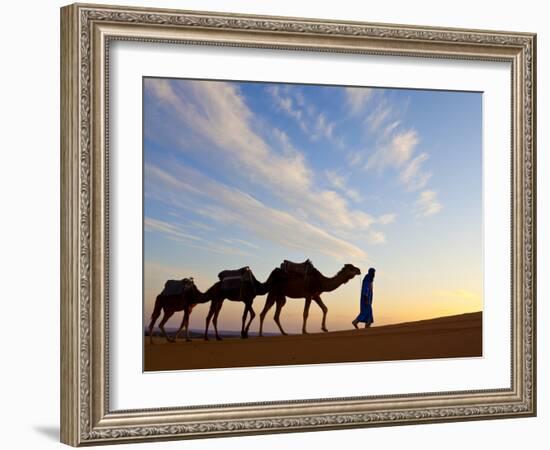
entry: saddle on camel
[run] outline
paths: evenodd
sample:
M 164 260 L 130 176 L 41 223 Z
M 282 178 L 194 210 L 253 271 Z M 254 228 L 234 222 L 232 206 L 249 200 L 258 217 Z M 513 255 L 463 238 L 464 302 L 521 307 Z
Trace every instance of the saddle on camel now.
M 233 270 L 225 270 L 219 273 L 218 275 L 219 281 L 220 279 L 222 289 L 226 290 L 241 289 L 246 286 L 253 284 L 254 278 L 251 269 L 247 266 L 239 269 Z
M 311 278 L 316 270 L 313 264 L 309 258 L 303 262 L 300 263 L 296 263 L 288 260 L 284 260 L 280 267 L 287 275 L 296 276 L 300 278 L 303 278 L 305 286 L 309 287 L 311 280 Z
M 310 259 L 308 259 L 301 263 L 296 263 L 288 260 L 284 260 L 280 267 L 283 271 L 290 274 L 290 273 L 307 276 L 309 274 L 315 269 Z
M 165 297 L 170 296 L 178 296 L 183 295 L 184 291 L 188 290 L 192 288 L 194 284 L 193 278 L 186 278 L 179 280 L 167 280 L 164 286 L 163 290 L 160 295 Z

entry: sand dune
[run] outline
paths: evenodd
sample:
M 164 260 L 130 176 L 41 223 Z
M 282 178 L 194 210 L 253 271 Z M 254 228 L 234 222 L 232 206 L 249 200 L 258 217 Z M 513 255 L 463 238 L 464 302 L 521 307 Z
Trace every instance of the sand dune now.
M 229 339 L 221 341 L 207 341 L 196 339 L 191 342 L 179 341 L 172 344 L 168 343 L 162 338 L 156 337 L 154 346 L 149 344 L 149 340 L 145 338 L 144 361 L 144 371 L 263 366 L 349 362 L 399 360 L 482 356 L 482 312 L 477 312 L 428 320 L 355 330 L 350 330 L 302 335 L 255 337 L 247 339 Z

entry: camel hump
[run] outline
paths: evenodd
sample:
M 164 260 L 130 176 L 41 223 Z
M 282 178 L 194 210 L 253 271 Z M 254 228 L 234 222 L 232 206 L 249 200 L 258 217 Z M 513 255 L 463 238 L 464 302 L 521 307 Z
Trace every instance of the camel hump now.
M 222 281 L 225 279 L 230 278 L 249 278 L 251 274 L 251 269 L 247 266 L 246 266 L 239 269 L 231 270 L 225 270 L 219 273 L 218 276 L 219 280 Z
M 192 287 L 194 284 L 193 278 L 186 278 L 179 280 L 167 280 L 165 283 L 164 288 L 160 295 L 165 296 L 172 296 L 183 295 L 184 291 Z
M 310 259 L 308 259 L 305 261 L 300 263 L 296 263 L 288 260 L 284 260 L 281 264 L 280 268 L 287 273 L 294 273 L 304 275 L 310 272 L 314 267 Z

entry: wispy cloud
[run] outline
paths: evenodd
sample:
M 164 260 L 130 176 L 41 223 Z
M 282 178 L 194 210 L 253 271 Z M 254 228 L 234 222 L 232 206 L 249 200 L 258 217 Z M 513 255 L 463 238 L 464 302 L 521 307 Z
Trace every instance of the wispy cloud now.
M 287 133 L 275 127 L 272 131 L 274 137 L 278 145 L 282 150 L 285 155 L 290 156 L 298 154 L 298 150 L 294 146 L 291 141 Z
M 236 226 L 258 238 L 285 246 L 301 249 L 307 252 L 316 251 L 329 255 L 339 260 L 350 258 L 354 261 L 364 261 L 367 256 L 364 250 L 349 242 L 336 236 L 313 224 L 303 220 L 286 211 L 270 207 L 251 195 L 213 180 L 195 170 L 179 165 L 173 165 L 168 169 L 146 166 L 146 174 L 149 184 L 155 184 L 173 193 L 192 198 L 195 202 L 194 213 L 223 224 Z M 200 191 L 194 188 L 200 185 Z
M 422 170 L 423 163 L 429 159 L 428 153 L 422 153 L 409 161 L 401 172 L 399 176 L 401 182 L 406 186 L 409 191 L 418 190 L 424 187 L 428 182 L 432 175 L 430 172 Z
M 204 239 L 198 236 L 191 235 L 182 230 L 179 224 L 159 220 L 148 217 L 145 217 L 144 222 L 144 228 L 146 232 L 158 233 L 172 240 L 181 242 L 190 247 L 204 250 L 216 253 L 222 254 L 245 255 L 249 257 L 250 253 L 244 251 L 240 248 L 233 246 L 220 245 Z M 237 239 L 226 243 L 233 244 L 237 243 Z M 244 241 L 240 241 L 241 245 Z
M 386 214 L 381 216 L 375 221 L 378 223 L 384 225 L 389 224 L 395 222 L 397 215 L 395 214 Z
M 328 139 L 332 139 L 335 125 L 334 122 L 330 122 L 322 112 L 317 117 L 314 128 L 314 131 L 312 137 L 315 141 L 321 137 L 324 137 Z
M 334 188 L 344 193 L 347 197 L 356 202 L 361 202 L 362 198 L 358 191 L 354 189 L 347 186 L 347 177 L 339 174 L 335 171 L 331 170 L 326 170 L 325 174 L 330 185 Z
M 230 238 L 232 239 L 222 239 L 222 241 L 227 243 L 230 244 L 234 244 L 243 245 L 254 249 L 258 249 L 260 248 L 259 246 L 247 241 L 240 239 L 234 238 Z
M 267 92 L 271 94 L 276 106 L 282 111 L 295 120 L 304 133 L 309 133 L 310 131 L 308 124 L 306 122 L 303 111 L 300 107 L 304 105 L 298 105 L 295 99 L 288 95 L 288 88 L 284 89 L 278 86 L 273 85 L 266 88 Z M 298 98 L 303 102 L 303 96 L 300 95 Z
M 362 197 L 358 191 L 354 189 L 350 188 L 347 188 L 345 192 L 348 197 L 352 200 L 356 202 L 360 202 L 362 199 Z
M 217 158 L 226 156 L 226 165 L 240 178 L 245 178 L 252 182 L 266 187 L 286 204 L 288 210 L 296 211 L 296 216 L 301 215 L 312 224 L 322 229 L 368 230 L 374 219 L 364 211 L 351 208 L 346 199 L 333 190 L 324 190 L 315 186 L 313 172 L 302 153 L 295 148 L 287 134 L 277 129 L 271 132 L 281 147 L 281 152 L 274 149 L 258 132 L 254 120 L 254 115 L 247 106 L 235 85 L 217 82 L 199 82 L 171 83 L 165 80 L 155 80 L 145 85 L 148 92 L 171 105 L 170 117 L 177 120 L 180 130 L 184 129 L 199 135 L 202 140 L 219 150 Z M 352 190 L 348 195 L 355 196 Z
M 230 157 L 229 162 L 236 163 L 250 177 L 255 177 L 279 184 L 281 172 L 285 174 L 285 183 L 295 188 L 302 189 L 309 186 L 311 174 L 302 154 L 296 153 L 282 155 L 272 151 L 265 141 L 252 128 L 253 115 L 236 88 L 229 83 L 197 81 L 188 81 L 184 83 L 172 82 L 168 80 L 148 79 L 145 86 L 150 93 L 169 105 L 176 114 L 179 128 L 184 124 L 188 132 L 200 135 L 201 139 L 214 146 L 222 153 Z M 185 140 L 187 135 L 181 138 Z
M 330 170 L 326 170 L 325 173 L 330 184 L 335 188 L 342 190 L 346 189 L 346 179 L 347 178 L 342 175 L 337 174 L 336 171 Z
M 345 91 L 346 100 L 349 110 L 352 115 L 357 115 L 363 112 L 367 104 L 372 97 L 374 91 L 370 88 L 352 87 L 346 87 L 344 93 Z
M 365 169 L 376 169 L 380 171 L 389 168 L 399 169 L 403 167 L 406 162 L 410 160 L 415 148 L 418 143 L 418 136 L 416 130 L 412 129 L 394 134 L 389 141 L 378 148 L 375 152 L 371 154 L 367 161 Z
M 367 116 L 366 121 L 371 131 L 371 132 L 375 132 L 382 131 L 382 126 L 393 116 L 394 112 L 392 108 L 385 99 L 384 97 L 380 97 L 379 101 L 375 109 Z
M 365 152 L 349 152 L 347 156 L 348 163 L 353 167 L 363 166 L 366 170 L 375 171 L 382 173 L 389 169 L 395 171 L 400 182 L 407 192 L 417 191 L 426 188 L 432 176 L 432 172 L 425 168 L 430 155 L 426 152 L 418 153 L 420 141 L 420 136 L 415 128 L 403 128 L 400 107 L 394 105 L 384 96 L 380 94 L 375 97 L 376 101 L 366 113 L 365 123 L 367 123 L 370 131 L 370 138 L 376 141 L 375 150 L 365 156 Z M 416 208 L 426 212 L 421 215 L 432 215 L 439 211 L 442 207 L 441 203 L 434 199 L 430 204 L 422 195 Z M 430 193 L 435 191 L 427 190 L 426 192 Z
M 376 245 L 378 244 L 382 244 L 386 242 L 386 238 L 384 234 L 380 232 L 372 230 L 369 234 L 368 239 L 369 243 Z
M 346 158 L 349 165 L 353 167 L 357 167 L 363 164 L 364 162 L 365 156 L 365 152 L 359 151 L 351 151 L 347 153 Z
M 335 123 L 329 120 L 325 114 L 317 111 L 314 105 L 308 102 L 299 88 L 288 85 L 279 86 L 275 85 L 271 85 L 265 89 L 272 97 L 277 108 L 293 119 L 301 130 L 307 135 L 309 139 L 316 141 L 323 138 L 341 145 L 341 139 L 335 136 L 334 132 L 335 128 Z
M 385 138 L 389 137 L 401 124 L 401 120 L 397 120 L 390 123 L 385 126 L 382 132 L 382 137 Z
M 164 234 L 172 239 L 179 240 L 186 242 L 191 241 L 198 241 L 202 240 L 200 237 L 189 234 L 184 231 L 179 227 L 175 224 L 155 219 L 149 217 L 145 217 L 144 222 L 144 227 L 145 231 L 150 232 L 159 232 Z
M 443 208 L 437 197 L 437 193 L 432 190 L 426 190 L 421 192 L 419 197 L 415 204 L 416 208 L 416 212 L 418 217 L 427 217 L 436 214 Z

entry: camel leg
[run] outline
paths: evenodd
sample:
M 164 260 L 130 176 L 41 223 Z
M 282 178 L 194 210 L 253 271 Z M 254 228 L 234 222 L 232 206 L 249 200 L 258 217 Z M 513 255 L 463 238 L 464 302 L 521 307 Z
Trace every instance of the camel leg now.
M 245 329 L 246 320 L 249 310 L 249 304 L 245 303 L 242 319 L 241 338 L 246 338 L 248 337 Z
M 303 322 L 302 333 L 304 334 L 308 334 L 306 328 L 307 320 L 308 316 L 312 298 L 310 297 L 306 297 L 303 315 Z
M 153 333 L 154 325 L 157 319 L 159 318 L 160 314 L 160 309 L 154 311 L 151 317 L 151 321 L 149 325 L 148 332 L 150 343 L 151 345 L 154 344 L 153 339 Z
M 267 297 L 264 307 L 260 314 L 260 319 L 259 336 L 263 336 L 263 323 L 266 315 L 273 305 L 274 305 L 276 297 L 270 292 Z
M 280 296 L 282 297 L 277 298 L 276 310 L 274 316 L 274 320 L 276 323 L 282 335 L 286 335 L 288 334 L 284 331 L 280 322 L 280 316 L 282 309 L 286 302 L 286 297 L 284 296 Z
M 322 324 L 321 328 L 324 332 L 328 332 L 328 330 L 326 326 L 326 320 L 328 309 L 327 307 L 322 300 L 319 295 L 317 295 L 313 297 L 313 299 L 321 309 L 323 313 Z
M 177 340 L 185 325 L 186 317 L 187 319 L 188 311 L 186 307 L 184 310 L 184 313 L 181 324 L 177 331 L 175 335 L 175 340 Z
M 189 311 L 185 318 L 185 323 L 186 337 L 186 341 L 190 343 L 191 339 L 189 335 L 189 322 L 191 311 Z
M 189 320 L 192 308 L 188 307 L 187 306 L 184 310 L 184 314 L 181 325 L 176 334 L 175 338 L 176 340 L 178 339 L 180 334 L 184 328 L 185 326 L 185 332 L 186 330 L 185 337 L 186 341 L 191 341 L 190 337 L 189 336 Z
M 252 307 L 252 303 L 251 303 L 248 308 L 250 313 L 250 318 L 245 330 L 247 337 L 248 337 L 249 328 L 250 328 L 252 322 L 256 315 L 255 312 Z
M 204 340 L 209 340 L 208 335 L 208 331 L 211 319 L 215 312 L 218 305 L 218 301 L 212 300 L 206 319 L 204 336 Z
M 185 321 L 186 339 L 187 342 L 190 342 L 191 340 L 189 333 L 189 326 L 190 316 L 192 312 L 192 311 L 196 305 L 197 304 L 190 304 L 188 308 L 189 310 Z
M 213 320 L 213 324 L 215 331 L 215 335 L 217 340 L 221 340 L 223 339 L 219 336 L 218 331 L 217 325 L 218 319 L 223 303 L 223 301 L 221 301 L 217 306 L 214 315 Z
M 159 324 L 159 327 L 162 333 L 167 340 L 168 342 L 173 343 L 175 342 L 175 338 L 169 337 L 164 328 L 164 326 L 167 321 L 175 312 L 174 310 L 166 310 L 165 308 L 165 312 L 163 318 Z

